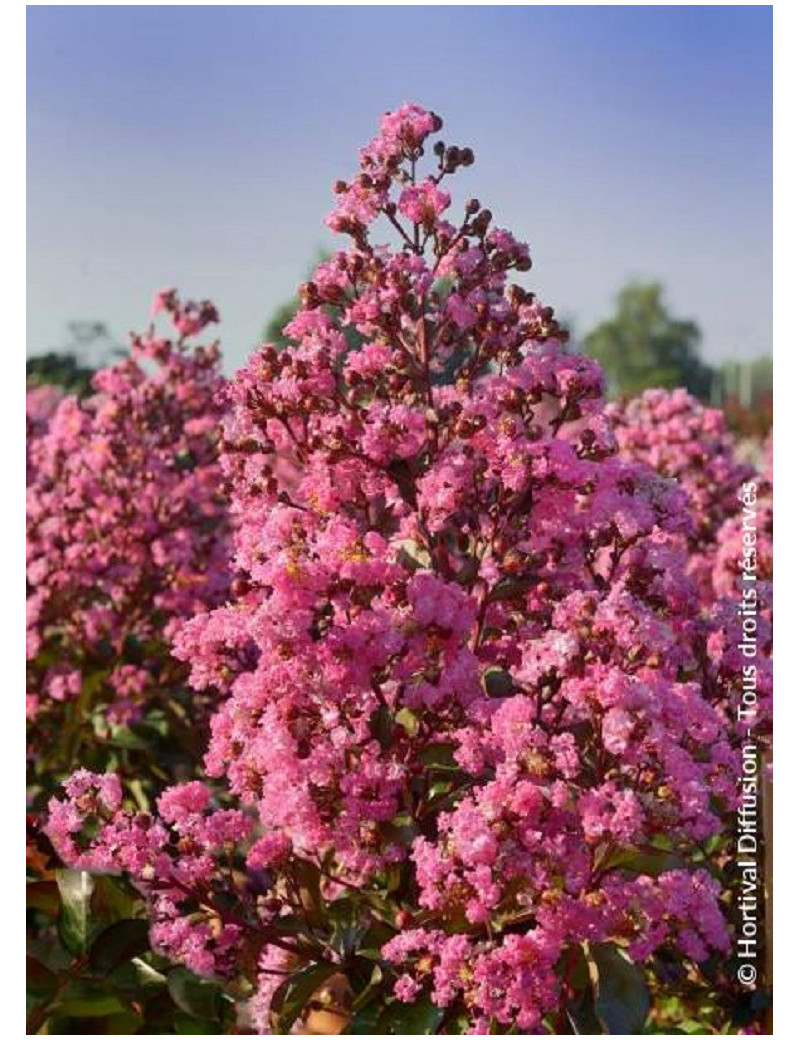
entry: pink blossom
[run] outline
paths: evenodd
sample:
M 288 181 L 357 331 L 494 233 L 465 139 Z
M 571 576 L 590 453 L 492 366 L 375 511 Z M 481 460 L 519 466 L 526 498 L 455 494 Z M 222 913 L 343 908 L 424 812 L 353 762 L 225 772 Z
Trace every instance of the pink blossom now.
M 711 547 L 698 520 L 698 499 L 719 506 L 708 480 L 679 487 L 657 425 L 668 425 L 681 465 L 697 453 L 681 439 L 684 417 L 724 448 L 724 433 L 685 400 L 651 399 L 643 411 L 607 409 L 599 365 L 568 350 L 552 310 L 510 279 L 530 267 L 529 251 L 472 199 L 453 223 L 441 219 L 450 196 L 437 185 L 473 158 L 469 149 L 435 147 L 432 179 L 412 181 L 441 120 L 415 105 L 384 117 L 379 134 L 361 153 L 356 178 L 338 183 L 330 225 L 351 239 L 304 284 L 286 350 L 264 344 L 230 383 L 219 466 L 230 489 L 236 578 L 226 602 L 210 602 L 176 632 L 174 648 L 198 696 L 218 697 L 205 763 L 221 795 L 191 783 L 164 793 L 155 819 L 103 808 L 96 794 L 54 802 L 51 833 L 63 854 L 131 873 L 147 897 L 158 948 L 204 973 L 249 977 L 259 1030 L 268 1030 L 271 1003 L 286 975 L 329 959 L 341 936 L 396 927 L 380 954 L 397 972 L 382 976 L 382 1000 L 426 997 L 476 1035 L 500 1026 L 537 1033 L 563 1001 L 563 954 L 585 944 L 624 942 L 637 960 L 663 950 L 696 960 L 729 947 L 719 885 L 696 865 L 651 876 L 636 864 L 656 836 L 668 835 L 678 854 L 721 832 L 736 803 L 737 735 L 721 702 L 736 680 L 728 633 L 736 604 L 715 597 L 696 558 Z M 117 564 L 115 592 L 157 541 L 160 560 L 194 558 L 182 540 L 156 530 Z M 367 896 L 345 929 L 327 927 L 353 891 Z M 761 617 L 760 648 L 769 652 L 769 618 Z M 726 457 L 716 472 L 727 481 L 739 473 Z M 64 408 L 63 422 L 80 428 L 84 418 Z M 235 849 L 240 877 L 228 871 Z

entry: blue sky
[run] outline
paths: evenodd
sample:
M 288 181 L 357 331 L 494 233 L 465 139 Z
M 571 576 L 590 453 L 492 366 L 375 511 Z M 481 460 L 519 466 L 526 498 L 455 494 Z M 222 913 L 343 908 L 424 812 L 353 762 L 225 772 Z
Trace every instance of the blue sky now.
M 225 363 L 229 372 L 243 362 L 273 308 L 292 294 L 317 251 L 337 244 L 321 222 L 331 207 L 330 182 L 353 173 L 357 149 L 373 135 L 380 113 L 406 100 L 416 100 L 443 115 L 447 141 L 474 147 L 477 164 L 459 178 L 465 193 L 475 194 L 492 209 L 499 223 L 530 243 L 535 264 L 527 284 L 583 332 L 612 311 L 615 291 L 631 277 L 661 280 L 675 314 L 696 319 L 704 332 L 703 352 L 708 359 L 755 357 L 771 350 L 772 9 L 766 6 L 496 7 L 28 7 L 28 352 L 33 353 L 65 344 L 67 321 L 104 320 L 118 338 L 145 324 L 153 291 L 172 284 L 188 295 L 213 298 L 221 310 Z

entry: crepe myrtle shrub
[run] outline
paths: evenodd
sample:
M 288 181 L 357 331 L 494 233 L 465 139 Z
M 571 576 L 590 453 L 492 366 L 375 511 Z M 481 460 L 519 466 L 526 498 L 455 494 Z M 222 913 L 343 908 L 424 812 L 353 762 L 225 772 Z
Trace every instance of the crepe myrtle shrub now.
M 26 387 L 26 485 L 30 485 L 35 479 L 35 467 L 32 457 L 32 445 L 38 441 L 47 430 L 51 418 L 65 394 L 61 388 L 51 384 L 44 384 L 38 385 L 28 380 Z
M 288 348 L 261 347 L 232 382 L 221 463 L 231 490 L 237 574 L 231 601 L 184 624 L 174 643 L 199 695 L 221 696 L 204 762 L 210 779 L 168 788 L 152 814 L 136 810 L 114 777 L 79 772 L 52 804 L 48 832 L 65 860 L 83 870 L 128 872 L 149 901 L 153 946 L 199 974 L 221 977 L 248 1005 L 257 1032 L 308 1031 L 308 1016 L 326 1008 L 342 1029 L 381 1033 L 638 1032 L 649 1012 L 648 978 L 676 987 L 699 965 L 715 981 L 729 945 L 715 863 L 704 851 L 735 803 L 737 758 L 710 693 L 712 624 L 697 611 L 698 592 L 680 540 L 693 529 L 685 492 L 644 465 L 619 457 L 606 413 L 598 364 L 566 351 L 554 313 L 511 279 L 530 267 L 529 251 L 476 198 L 452 205 L 450 176 L 474 161 L 472 151 L 436 141 L 442 120 L 414 104 L 383 117 L 379 134 L 361 153 L 357 176 L 335 184 L 336 206 L 326 223 L 350 239 L 300 290 L 302 306 L 287 328 Z M 435 379 L 454 355 L 461 358 L 450 384 Z M 347 347 L 353 328 L 363 343 Z
M 713 578 L 714 587 L 719 595 L 735 594 L 741 584 L 742 524 L 746 520 L 748 529 L 753 532 L 754 538 L 748 546 L 755 561 L 755 572 L 760 583 L 771 583 L 773 571 L 773 483 L 772 434 L 771 431 L 761 447 L 758 477 L 752 477 L 741 493 L 737 514 L 729 517 L 719 530 L 717 554 L 714 561 Z M 760 597 L 764 606 L 772 607 L 768 595 Z
M 722 411 L 704 405 L 683 388 L 672 390 L 653 388 L 630 400 L 610 402 L 607 411 L 623 458 L 644 462 L 663 476 L 676 479 L 689 498 L 692 526 L 685 539 L 691 568 L 706 600 L 713 603 L 717 596 L 732 591 L 730 583 L 720 584 L 714 575 L 721 531 L 726 522 L 741 517 L 743 485 L 758 478 L 756 467 L 738 457 L 736 439 L 728 428 Z
M 646 464 L 664 478 L 675 480 L 688 497 L 691 521 L 687 530 L 674 536 L 685 551 L 685 558 L 700 593 L 698 606 L 713 623 L 709 645 L 712 676 L 708 694 L 728 720 L 734 740 L 758 734 L 766 751 L 771 733 L 772 693 L 772 483 L 771 438 L 764 443 L 762 470 L 740 457 L 739 447 L 720 410 L 707 407 L 683 389 L 651 389 L 628 401 L 608 403 L 607 411 L 622 458 Z M 759 715 L 738 719 L 743 665 L 749 665 L 755 676 Z M 752 644 L 745 661 L 741 658 L 742 624 L 745 617 L 752 617 Z M 745 536 L 748 540 L 748 573 L 745 578 L 742 561 Z
M 186 665 L 172 657 L 169 642 L 179 626 L 196 612 L 224 603 L 228 587 L 229 528 L 218 456 L 222 384 L 217 346 L 193 346 L 194 338 L 218 318 L 212 304 L 183 302 L 170 290 L 157 296 L 156 310 L 165 312 L 174 328 L 164 337 L 152 325 L 144 335 L 133 335 L 129 356 L 94 374 L 92 395 L 82 400 L 39 386 L 28 393 L 27 583 L 28 725 L 29 774 L 32 808 L 40 806 L 54 783 L 80 764 L 99 770 L 117 769 L 138 785 L 142 799 L 148 781 L 166 782 L 189 777 L 203 752 L 197 729 L 210 706 L 210 694 L 189 691 Z
M 26 386 L 26 440 L 29 440 L 46 429 L 50 419 L 64 396 L 64 391 L 59 387 L 52 384 L 37 384 L 29 381 Z

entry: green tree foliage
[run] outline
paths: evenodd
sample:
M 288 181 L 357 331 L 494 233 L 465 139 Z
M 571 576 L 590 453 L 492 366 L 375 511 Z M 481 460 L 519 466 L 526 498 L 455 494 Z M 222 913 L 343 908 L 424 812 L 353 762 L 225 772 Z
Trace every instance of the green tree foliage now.
M 289 345 L 290 341 L 284 334 L 283 330 L 296 313 L 300 305 L 298 298 L 292 298 L 278 305 L 266 323 L 262 331 L 262 340 L 274 344 L 277 348 L 282 349 Z
M 262 341 L 271 343 L 279 349 L 283 349 L 291 342 L 289 338 L 285 336 L 283 330 L 295 315 L 300 307 L 299 296 L 295 295 L 277 306 L 263 327 L 261 334 Z M 307 276 L 310 277 L 317 265 L 331 258 L 331 253 L 324 250 L 318 249 L 314 259 L 307 271 Z
M 736 433 L 746 437 L 764 438 L 773 426 L 773 384 L 772 357 L 762 356 L 751 361 L 727 360 L 715 370 L 711 393 L 711 404 L 723 409 L 728 424 Z
M 599 360 L 607 373 L 610 395 L 615 396 L 634 396 L 649 387 L 658 386 L 668 388 L 683 386 L 703 400 L 708 400 L 713 372 L 702 360 L 699 353 L 700 330 L 694 321 L 674 318 L 669 312 L 663 298 L 663 287 L 657 282 L 644 283 L 632 282 L 622 288 L 617 296 L 615 314 L 587 335 L 582 346 L 584 351 Z
M 105 323 L 96 321 L 74 321 L 67 324 L 69 340 L 63 347 L 30 357 L 26 360 L 26 376 L 29 383 L 57 385 L 67 392 L 83 396 L 91 391 L 91 380 L 97 368 L 84 361 L 85 351 L 90 348 L 97 354 L 112 356 L 120 353 L 120 348 L 114 341 Z
M 74 353 L 51 351 L 44 354 L 28 358 L 26 362 L 26 375 L 29 383 L 57 385 L 68 392 L 83 396 L 89 392 L 94 369 L 82 363 Z

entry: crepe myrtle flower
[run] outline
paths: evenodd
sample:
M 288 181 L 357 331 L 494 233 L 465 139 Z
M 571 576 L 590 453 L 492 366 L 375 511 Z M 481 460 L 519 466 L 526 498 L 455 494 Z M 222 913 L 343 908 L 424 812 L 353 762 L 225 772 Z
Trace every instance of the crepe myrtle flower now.
M 546 1031 L 571 997 L 564 957 L 579 944 L 613 944 L 641 962 L 662 951 L 697 963 L 729 947 L 719 884 L 691 852 L 720 831 L 736 800 L 737 753 L 711 691 L 713 667 L 708 645 L 716 622 L 698 612 L 698 586 L 686 552 L 695 527 L 690 497 L 670 475 L 620 452 L 605 403 L 603 373 L 595 362 L 568 350 L 553 311 L 513 279 L 530 268 L 530 252 L 475 198 L 456 209 L 448 179 L 475 156 L 438 140 L 441 118 L 413 103 L 383 117 L 378 135 L 361 151 L 355 177 L 337 182 L 329 227 L 349 239 L 301 288 L 301 307 L 286 327 L 287 349 L 264 344 L 230 383 L 220 464 L 231 493 L 237 583 L 229 601 L 189 620 L 175 632 L 174 649 L 197 689 L 219 696 L 205 762 L 213 797 L 179 788 L 146 821 L 98 793 L 54 802 L 50 833 L 59 848 L 85 865 L 128 870 L 149 898 L 157 947 L 197 970 L 250 979 L 258 1031 L 276 1029 L 290 978 L 309 967 L 357 973 L 360 953 L 330 922 L 350 909 L 356 943 L 374 942 L 383 965 L 378 999 L 410 1003 L 428 998 L 457 1032 Z M 637 855 L 667 834 L 672 850 L 663 870 L 644 869 Z M 240 880 L 231 877 L 223 849 L 238 839 Z

